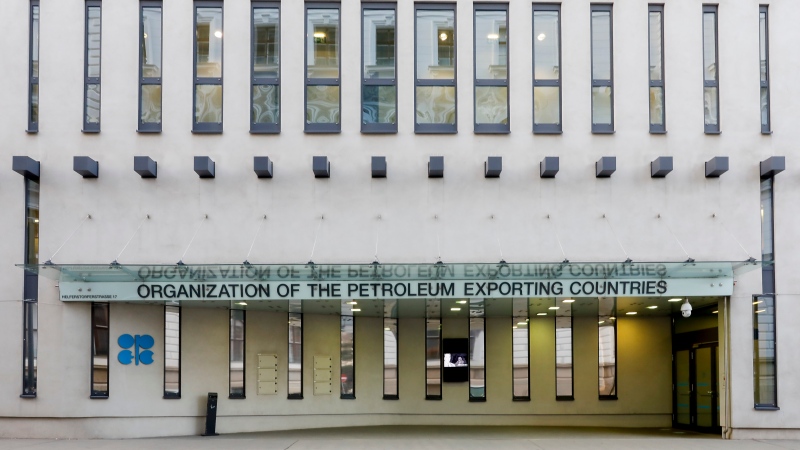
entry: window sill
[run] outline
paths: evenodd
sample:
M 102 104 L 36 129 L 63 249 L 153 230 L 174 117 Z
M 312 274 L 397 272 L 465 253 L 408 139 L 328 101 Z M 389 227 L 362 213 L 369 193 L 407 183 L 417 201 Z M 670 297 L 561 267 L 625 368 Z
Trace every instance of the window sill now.
M 559 131 L 553 130 L 554 131 L 540 130 L 533 130 L 533 134 L 536 135 L 562 135 L 564 131 L 557 130 Z
M 159 134 L 163 131 L 161 130 L 149 130 L 137 129 L 136 132 L 140 134 Z
M 650 134 L 657 135 L 666 135 L 667 133 L 667 131 L 665 130 L 652 130 L 651 129 Z
M 229 394 L 228 399 L 235 400 L 243 400 L 247 398 L 243 395 L 230 395 Z
M 502 135 L 511 134 L 510 130 L 494 131 L 490 131 L 474 130 L 474 134 L 481 135 Z
M 181 398 L 180 394 L 176 394 L 178 395 L 165 395 L 164 394 L 163 399 L 168 400 L 180 400 Z
M 81 132 L 85 134 L 99 134 L 100 132 L 100 130 L 88 130 L 82 129 Z
M 106 400 L 109 398 L 108 395 L 101 395 L 93 394 L 88 398 L 93 399 L 101 399 Z
M 351 400 L 355 400 L 356 398 L 354 394 L 342 394 L 344 395 L 340 395 L 340 399 Z
M 398 134 L 398 132 L 395 128 L 395 130 L 388 131 L 376 130 L 366 130 L 362 129 L 360 134 L 372 134 L 370 135 L 379 134 L 394 135 Z
M 517 402 L 521 402 L 523 401 L 527 402 L 531 401 L 530 397 L 513 397 L 512 401 Z
M 223 134 L 222 130 L 191 130 L 192 135 L 193 134 Z
M 608 135 L 612 135 L 616 133 L 615 132 L 614 130 L 592 130 L 592 134 Z
M 302 400 L 303 398 L 303 394 L 291 394 L 287 396 L 288 401 L 289 400 Z
M 470 403 L 484 403 L 486 402 L 486 398 L 484 397 L 470 397 L 469 400 Z
M 778 411 L 781 409 L 780 408 L 776 406 L 760 405 L 756 405 L 755 404 L 754 409 L 760 411 Z
M 442 400 L 442 396 L 440 395 L 426 395 L 425 400 L 441 401 Z
M 249 134 L 253 135 L 270 134 L 280 134 L 280 130 L 279 129 L 277 130 L 251 130 L 250 129 Z
M 38 134 L 38 129 L 33 130 L 31 129 L 27 129 L 24 131 L 28 134 Z
M 33 399 L 37 398 L 37 395 L 35 394 L 22 394 L 21 393 L 20 398 L 27 399 Z
M 704 131 L 704 134 L 709 135 L 721 135 L 722 132 L 720 131 Z
M 618 399 L 617 395 L 600 395 L 598 398 L 599 400 L 604 401 L 608 400 L 613 401 L 619 400 Z
M 770 130 L 768 131 L 761 131 L 761 134 L 764 135 L 772 135 L 773 133 L 774 132 Z
M 383 400 L 399 400 L 399 396 L 397 395 L 384 395 L 383 398 Z
M 556 401 L 575 401 L 574 396 L 556 396 Z

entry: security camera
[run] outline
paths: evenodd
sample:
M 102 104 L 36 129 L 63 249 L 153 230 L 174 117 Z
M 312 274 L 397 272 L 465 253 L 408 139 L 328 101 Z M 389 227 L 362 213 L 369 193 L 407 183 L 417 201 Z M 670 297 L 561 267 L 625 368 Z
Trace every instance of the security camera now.
M 682 304 L 680 309 L 683 317 L 687 318 L 691 316 L 692 308 L 691 304 L 689 302 L 688 297 L 683 304 Z

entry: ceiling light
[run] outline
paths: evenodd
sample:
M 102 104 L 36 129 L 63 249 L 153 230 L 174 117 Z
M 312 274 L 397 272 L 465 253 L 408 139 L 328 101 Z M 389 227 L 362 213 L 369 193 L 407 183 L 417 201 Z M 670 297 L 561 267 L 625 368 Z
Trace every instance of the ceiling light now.
M 712 310 L 712 314 L 717 314 L 718 312 L 718 310 L 714 310 L 713 312 Z
M 446 41 L 448 37 L 446 33 L 442 32 L 439 36 L 440 40 L 442 41 Z
M 544 33 L 540 33 L 537 37 L 537 40 L 542 41 L 546 38 L 546 35 Z
M 218 30 L 216 32 L 215 30 L 214 36 L 217 38 L 222 38 L 222 31 Z
M 385 331 L 391 331 L 391 328 L 387 327 L 385 327 Z
M 759 301 L 755 301 L 754 300 L 753 305 L 756 305 L 761 303 L 764 302 L 760 300 Z
M 545 316 L 548 314 L 545 312 L 541 312 L 536 314 L 538 315 L 536 316 Z
M 326 33 L 317 31 L 319 32 L 314 32 L 313 35 L 314 38 L 324 38 L 326 37 Z
M 455 302 L 458 304 L 465 304 L 468 302 L 465 300 L 460 300 Z
M 149 38 L 148 37 L 147 33 L 143 33 L 143 38 L 145 39 Z
M 547 309 L 553 310 L 557 310 L 561 307 L 556 306 L 552 306 Z
M 598 324 L 602 324 L 606 322 L 604 321 L 602 321 L 602 320 L 598 322 Z
M 613 316 L 609 317 L 610 320 L 614 320 L 617 319 Z
M 361 309 L 357 308 L 352 308 L 351 311 L 354 312 L 361 312 Z
M 347 302 L 346 303 L 346 304 L 351 305 L 356 305 L 357 303 L 357 301 L 349 301 Z
M 525 322 L 518 322 L 517 325 L 520 326 L 525 326 L 528 324 Z
M 515 325 L 512 326 L 513 329 L 517 329 L 517 326 Z
M 755 313 L 761 313 L 767 311 L 763 309 L 761 310 L 756 310 Z
M 495 33 L 491 33 L 487 35 L 487 39 L 494 40 L 500 39 L 499 38 L 499 34 Z
M 638 313 L 635 311 L 629 311 L 631 312 L 627 312 L 626 315 L 635 315 Z
M 241 302 L 237 302 L 236 304 L 238 305 L 247 306 L 247 303 L 243 301 Z
M 669 299 L 668 302 L 680 302 L 684 299 L 680 298 L 671 298 L 673 299 Z
M 462 309 L 459 307 L 453 307 L 449 309 L 452 311 L 459 311 Z
M 656 309 L 659 307 L 656 305 L 650 305 L 652 306 L 648 306 L 647 309 Z
M 566 299 L 561 302 L 566 303 L 572 303 L 576 301 L 573 299 Z

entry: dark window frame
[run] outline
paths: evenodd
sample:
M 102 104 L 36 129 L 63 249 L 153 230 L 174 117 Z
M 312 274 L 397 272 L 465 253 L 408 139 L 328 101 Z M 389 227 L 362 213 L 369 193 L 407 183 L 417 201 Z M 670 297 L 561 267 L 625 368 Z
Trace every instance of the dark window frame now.
M 614 338 L 614 388 L 613 390 L 614 394 L 606 395 L 598 394 L 598 400 L 618 400 L 619 373 L 618 372 L 618 337 L 617 312 L 617 303 L 616 298 L 613 299 L 614 305 L 612 312 L 608 315 L 609 321 L 613 326 Z M 598 369 L 599 367 L 600 342 L 599 335 L 600 324 L 598 324 L 598 343 L 597 347 L 598 361 Z M 600 315 L 598 310 L 598 317 L 604 317 Z M 614 320 L 610 318 L 614 316 Z
M 281 3 L 268 1 L 253 1 L 250 8 L 251 16 L 250 57 L 250 73 L 251 77 L 250 90 L 250 134 L 277 134 L 281 132 L 281 111 L 282 107 L 281 94 L 281 70 L 282 66 L 281 57 L 281 47 L 282 41 L 280 38 L 282 19 Z M 277 28 L 278 42 L 278 77 L 257 77 L 255 73 L 255 41 L 256 37 L 255 26 L 255 9 L 278 9 L 278 24 Z M 252 114 L 253 108 L 253 89 L 257 86 L 276 86 L 278 90 L 278 96 L 279 100 L 278 109 L 278 123 L 254 123 Z
M 164 386 L 163 399 L 179 399 L 181 398 L 182 354 L 182 309 L 180 306 L 168 305 L 164 304 L 164 316 L 165 320 L 164 325 L 164 337 L 163 335 L 164 343 Z M 178 313 L 178 374 L 178 393 L 167 392 L 166 387 L 166 376 L 167 372 L 166 367 L 167 340 L 166 315 L 168 308 L 176 308 Z
M 649 15 L 653 13 L 659 13 L 661 18 L 660 25 L 660 80 L 652 80 L 650 67 L 652 67 L 652 56 L 649 51 L 649 41 L 648 44 L 648 57 L 649 65 L 648 70 L 649 88 L 660 88 L 662 93 L 662 111 L 661 124 L 654 124 L 649 117 L 649 132 L 652 134 L 666 134 L 666 101 L 665 76 L 664 39 L 664 4 L 648 4 L 648 41 L 652 31 L 650 27 Z
M 719 38 L 718 27 L 719 23 L 718 6 L 715 4 L 703 4 L 702 9 L 703 19 L 706 14 L 714 14 L 714 61 L 715 69 L 714 80 L 710 81 L 706 81 L 703 75 L 703 88 L 715 88 L 716 96 L 716 125 L 710 124 L 706 124 L 704 119 L 704 134 L 721 134 L 720 100 L 719 91 Z M 705 48 L 704 42 L 705 40 L 705 26 L 702 27 L 703 45 L 702 51 L 704 54 Z M 705 60 L 705 56 L 703 53 L 703 60 Z
M 228 370 L 229 380 L 228 387 L 229 385 L 228 399 L 246 399 L 246 343 L 246 310 L 242 309 L 229 309 L 229 332 L 228 336 L 229 364 Z M 232 348 L 231 344 L 234 340 L 233 325 L 233 313 L 240 310 L 242 314 L 242 385 L 242 393 L 240 394 L 232 392 L 231 366 L 232 360 Z
M 341 2 L 320 2 L 310 3 L 304 4 L 304 36 L 308 36 L 308 11 L 315 9 L 337 9 L 339 12 L 338 17 L 337 48 L 338 78 L 308 78 L 308 59 L 309 47 L 307 38 L 304 43 L 304 71 L 303 75 L 304 81 L 304 102 L 303 113 L 304 133 L 341 133 L 342 112 L 341 103 L 342 47 L 342 23 Z M 308 88 L 312 86 L 335 86 L 339 87 L 339 123 L 308 123 L 307 116 L 308 106 Z
M 39 119 L 39 79 L 38 72 L 40 68 L 39 64 L 40 54 L 39 56 L 40 20 L 41 11 L 40 4 L 40 0 L 30 0 L 30 4 L 29 11 L 30 15 L 29 20 L 29 68 L 28 102 L 27 133 L 38 133 Z M 34 85 L 36 89 L 36 96 L 37 106 L 36 121 L 33 120 L 33 97 Z M 35 38 L 37 61 L 37 74 L 34 75 L 33 62 L 34 48 L 34 33 L 37 37 Z M 35 14 L 37 25 L 34 32 L 34 16 Z
M 558 319 L 567 317 L 565 316 L 558 316 L 554 317 L 554 323 L 555 327 L 554 332 L 554 339 L 556 346 L 556 363 L 555 368 L 556 390 L 556 395 L 555 397 L 556 401 L 574 401 L 575 387 L 575 379 L 574 372 L 575 368 L 574 359 L 574 317 L 571 313 L 569 317 L 570 323 L 570 338 L 571 368 L 570 366 L 571 374 L 570 378 L 572 395 L 558 395 L 558 386 L 557 388 L 558 380 L 557 349 L 558 340 L 557 338 L 558 328 Z
M 427 342 L 428 338 L 427 334 L 428 330 L 428 321 L 434 321 L 438 322 L 438 339 L 439 383 L 439 394 L 428 394 L 427 389 L 427 356 L 425 359 L 425 385 L 426 387 L 425 400 L 442 400 L 443 392 L 443 365 L 442 361 L 443 357 L 442 318 L 426 318 L 425 325 L 426 352 L 427 350 Z M 399 358 L 399 352 L 398 354 L 398 360 Z
M 530 374 L 531 368 L 531 347 L 530 342 L 531 338 L 530 327 L 530 305 L 527 306 L 528 312 L 527 316 L 512 316 L 511 321 L 512 341 L 511 339 L 512 351 L 512 369 L 511 373 L 512 383 L 512 401 L 518 402 L 519 401 L 531 401 L 531 378 Z M 517 396 L 514 392 L 514 372 L 513 349 L 513 342 L 514 344 L 513 333 L 514 327 L 518 325 L 517 319 L 527 319 L 525 329 L 526 333 L 527 353 L 527 395 Z
M 291 320 L 291 316 L 294 315 L 299 316 L 300 326 L 300 358 L 301 363 L 300 374 L 300 393 L 288 393 L 287 395 L 287 399 L 292 400 L 302 400 L 304 388 L 303 389 L 304 376 L 303 371 L 304 359 L 304 336 L 303 313 L 293 312 L 289 312 L 288 315 L 289 320 L 287 320 L 287 336 L 291 336 L 291 328 L 288 324 Z M 288 392 L 288 388 L 291 381 L 289 376 L 287 376 L 287 392 Z M 287 374 L 291 373 L 290 372 L 289 364 L 292 362 L 288 361 L 287 364 Z M 286 346 L 291 347 L 293 344 L 290 339 Z
M 776 304 L 776 295 L 773 293 L 767 294 L 753 295 L 753 303 L 752 307 L 753 315 L 754 340 L 756 344 L 760 341 L 759 337 L 757 303 L 758 299 L 769 299 L 773 310 L 771 326 L 772 324 L 773 337 L 772 341 L 774 356 L 774 395 L 775 403 L 758 403 L 759 398 L 758 395 L 760 388 L 758 388 L 759 380 L 759 367 L 755 351 L 759 346 L 754 345 L 753 365 L 754 399 L 754 410 L 760 410 L 775 411 L 780 410 L 778 399 L 778 351 L 777 346 L 778 336 L 776 324 L 777 311 Z
M 414 3 L 414 130 L 415 134 L 457 134 L 458 122 L 458 72 L 457 68 L 458 58 L 458 26 L 457 3 Z M 452 11 L 454 19 L 453 24 L 453 46 L 454 50 L 453 59 L 453 80 L 444 79 L 440 80 L 432 79 L 418 79 L 417 42 L 418 11 L 423 11 L 432 10 L 439 10 Z M 421 124 L 417 123 L 416 115 L 417 107 L 417 96 L 416 92 L 417 88 L 425 86 L 448 87 L 454 87 L 455 109 L 455 119 L 453 124 Z
M 382 354 L 382 400 L 399 400 L 399 318 L 387 317 L 382 317 L 382 324 L 385 331 L 386 325 L 386 320 L 394 320 L 396 331 L 395 337 L 396 349 L 396 358 L 397 362 L 396 369 L 396 388 L 397 394 L 391 395 L 392 394 L 386 395 L 386 389 L 385 377 L 386 369 L 386 347 L 385 345 L 386 341 L 385 336 L 383 337 Z
M 90 399 L 108 399 L 110 391 L 110 365 L 111 360 L 110 337 L 110 303 L 102 303 L 90 302 L 91 326 L 90 364 Z M 108 351 L 108 359 L 106 369 L 107 382 L 105 391 L 94 390 L 95 383 L 94 376 L 95 369 L 94 366 L 94 360 L 96 353 L 96 347 L 95 343 L 97 325 L 95 319 L 95 308 L 102 306 L 106 308 L 107 330 L 106 335 L 106 347 Z
M 159 8 L 162 12 L 160 44 L 161 48 L 161 61 L 160 72 L 163 77 L 163 5 L 162 0 L 140 0 L 139 11 L 139 49 L 138 72 L 139 81 L 138 92 L 138 101 L 137 132 L 142 133 L 159 133 L 162 131 L 163 115 L 163 102 L 162 105 L 162 121 L 158 123 L 146 123 L 142 121 L 142 94 L 144 86 L 151 85 L 162 86 L 162 77 L 143 77 L 143 58 L 144 36 L 144 8 Z
M 535 120 L 535 112 L 532 111 L 532 129 L 534 134 L 562 134 L 563 120 L 562 93 L 563 95 L 562 82 L 562 58 L 561 3 L 534 3 L 532 13 L 532 24 L 537 11 L 555 11 L 558 15 L 558 41 L 559 75 L 557 80 L 537 80 L 535 76 L 535 47 L 536 33 L 532 31 L 532 45 L 531 49 L 532 61 L 532 71 L 533 85 L 532 94 L 536 87 L 557 87 L 559 90 L 559 124 L 536 124 Z M 532 99 L 535 103 L 535 92 Z
M 502 80 L 488 79 L 477 79 L 477 64 L 473 64 L 473 119 L 474 133 L 479 134 L 510 134 L 510 128 L 511 117 L 510 94 L 510 28 L 509 3 L 474 3 L 473 8 L 473 61 L 476 61 L 477 55 L 476 51 L 477 47 L 477 11 L 504 11 L 506 15 L 506 32 L 507 40 L 506 44 L 507 52 L 507 74 L 506 79 Z M 476 92 L 478 87 L 507 87 L 506 100 L 506 105 L 508 113 L 508 119 L 506 124 L 478 124 L 476 119 L 477 113 L 477 97 Z
M 223 84 L 224 74 L 224 5 L 223 1 L 217 0 L 193 0 L 193 7 L 193 79 L 192 102 L 192 133 L 197 134 L 221 134 L 223 131 L 224 119 L 224 91 Z M 198 8 L 219 8 L 223 27 L 223 42 L 220 60 L 220 77 L 198 77 L 197 70 L 198 61 L 197 44 L 197 12 Z M 215 85 L 220 86 L 223 90 L 221 94 L 222 99 L 221 118 L 220 123 L 201 122 L 197 122 L 197 87 L 201 85 Z
M 769 56 L 769 48 L 770 44 L 769 33 L 769 20 L 768 5 L 763 4 L 759 6 L 759 19 L 762 14 L 764 15 L 764 41 L 763 43 L 764 49 L 765 72 L 766 80 L 760 80 L 760 87 L 766 89 L 766 116 L 767 124 L 761 123 L 761 134 L 772 134 L 771 124 L 771 98 L 770 79 Z
M 345 317 L 349 317 L 352 321 L 352 354 L 353 370 L 352 368 L 353 376 L 353 394 L 346 394 L 342 392 L 342 386 L 340 386 L 340 399 L 356 399 L 356 379 L 355 375 L 356 371 L 356 323 L 355 316 L 349 315 L 340 316 L 340 326 L 342 321 Z M 341 367 L 344 360 L 343 355 L 343 349 L 340 341 L 340 376 L 341 374 Z M 340 338 L 341 340 L 341 328 L 340 330 Z
M 87 122 L 88 97 L 89 85 L 98 85 L 100 89 L 101 100 L 102 98 L 102 93 L 101 76 L 93 77 L 89 77 L 89 12 L 91 8 L 99 8 L 100 12 L 100 31 L 99 29 L 100 41 L 99 55 L 100 60 L 98 64 L 102 73 L 102 4 L 101 0 L 85 0 L 84 17 L 84 79 L 82 121 L 82 133 L 99 133 L 101 128 L 102 118 L 102 107 L 97 108 L 100 114 L 98 123 L 91 123 Z
M 591 80 L 591 88 L 602 87 L 611 87 L 610 106 L 611 110 L 610 112 L 611 124 L 594 124 L 594 99 L 592 95 L 592 119 L 591 132 L 594 134 L 613 134 L 615 130 L 615 100 L 614 77 L 614 61 L 613 40 L 614 34 L 613 17 L 613 4 L 605 3 L 592 3 L 590 7 L 590 41 L 592 49 L 591 64 L 592 77 Z M 594 79 L 594 53 L 593 48 L 594 44 L 593 35 L 593 21 L 591 15 L 595 12 L 608 12 L 609 16 L 609 41 L 610 79 Z
M 38 369 L 36 361 L 38 357 L 38 350 L 34 332 L 38 333 L 38 274 L 24 271 L 23 278 L 23 328 L 22 371 L 22 391 L 21 398 L 36 398 L 37 394 Z M 24 248 L 23 261 L 27 264 L 37 264 L 39 260 L 31 260 L 31 254 L 29 246 L 31 242 L 28 222 L 30 215 L 29 208 L 32 189 L 32 183 L 36 183 L 38 192 L 39 180 L 25 176 L 24 180 L 25 186 L 25 209 Z M 37 309 L 37 325 L 35 331 L 33 327 L 33 309 Z M 29 356 L 33 354 L 33 359 Z
M 488 370 L 488 366 L 486 362 L 486 317 L 469 317 L 469 326 L 470 342 L 472 335 L 472 320 L 481 320 L 482 324 L 481 329 L 483 330 L 482 337 L 484 352 L 484 359 L 483 363 L 484 371 L 483 377 L 484 385 L 483 396 L 472 396 L 472 356 L 474 352 L 474 345 L 470 345 L 469 349 L 468 366 L 470 371 L 470 375 L 468 380 L 469 402 L 486 402 L 488 391 L 486 380 Z M 475 342 L 478 341 L 476 337 Z
M 395 87 L 395 115 L 399 119 L 399 108 L 397 92 L 397 33 L 397 25 L 398 21 L 397 12 L 397 3 L 380 3 L 366 2 L 361 4 L 361 66 L 360 70 L 361 86 L 361 107 L 363 115 L 364 101 L 364 89 L 368 86 L 391 86 Z M 394 10 L 395 16 L 394 73 L 395 77 L 391 79 L 385 78 L 377 78 L 373 79 L 364 77 L 365 58 L 364 45 L 364 12 L 367 10 Z M 365 123 L 362 116 L 360 120 L 361 124 L 361 133 L 368 134 L 396 134 L 398 131 L 398 125 L 396 120 L 395 123 Z

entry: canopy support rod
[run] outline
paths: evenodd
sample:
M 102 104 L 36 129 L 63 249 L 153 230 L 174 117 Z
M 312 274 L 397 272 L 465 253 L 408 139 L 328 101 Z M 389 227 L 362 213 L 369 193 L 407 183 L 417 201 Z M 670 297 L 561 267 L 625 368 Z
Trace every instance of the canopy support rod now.
M 179 265 L 183 265 L 183 259 L 187 253 L 194 241 L 198 233 L 203 226 L 205 222 L 208 218 L 208 214 L 205 214 L 204 217 L 196 229 L 194 234 L 183 254 L 177 264 Z
M 253 249 L 254 245 L 263 225 L 266 221 L 267 219 L 267 215 L 263 215 L 262 221 L 260 222 L 251 244 L 251 245 L 245 259 L 244 264 L 246 265 L 250 264 L 249 261 L 249 257 Z
M 669 232 L 675 240 L 687 257 L 687 262 L 693 262 L 694 260 L 689 254 L 685 248 L 675 234 L 669 225 L 668 221 L 664 218 L 663 222 Z M 663 219 L 660 213 L 657 216 L 658 219 Z
M 548 220 L 553 220 L 552 225 L 553 225 L 553 229 L 557 243 L 561 251 L 564 258 L 564 262 L 568 262 L 569 261 L 567 257 L 560 239 L 558 234 L 557 227 L 553 219 L 549 213 L 547 216 L 546 216 Z
M 78 225 L 65 241 L 61 245 L 51 257 L 47 260 L 45 264 L 52 264 L 52 260 L 57 254 L 64 246 L 75 234 L 82 226 L 87 219 L 91 219 L 91 215 L 87 214 L 81 221 Z
M 120 257 L 132 241 L 134 237 L 135 237 L 145 221 L 150 218 L 149 214 L 147 214 L 140 222 L 139 226 L 137 228 L 133 234 L 119 253 L 112 263 L 113 264 L 117 264 Z
M 378 214 L 377 218 L 376 233 L 375 242 L 374 263 L 378 263 L 379 261 L 378 253 L 379 243 L 379 236 L 381 220 L 382 220 L 382 216 Z
M 493 231 L 494 235 L 498 248 L 500 256 L 500 260 L 501 264 L 506 262 L 505 261 L 501 243 L 499 236 L 497 232 L 497 224 L 495 215 L 491 215 L 490 218 L 493 222 L 494 228 L 493 226 Z
M 631 262 L 631 259 L 628 254 L 626 250 L 622 244 L 609 219 L 607 218 L 606 214 L 603 214 L 602 217 L 607 223 L 611 231 L 617 242 L 624 254 L 626 258 L 626 262 Z
M 742 244 L 730 230 L 725 226 L 725 222 L 715 214 L 712 214 L 712 218 L 719 218 L 720 222 L 720 224 L 722 227 L 733 239 L 747 255 L 749 259 L 754 259 L 752 256 L 746 249 Z
M 313 257 L 317 243 L 319 233 L 322 223 L 324 219 L 324 215 L 321 215 L 315 232 L 314 239 L 309 260 L 309 264 L 313 264 Z

